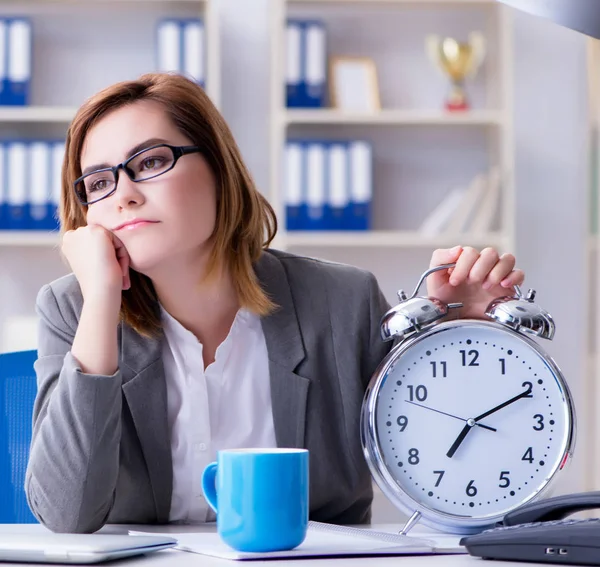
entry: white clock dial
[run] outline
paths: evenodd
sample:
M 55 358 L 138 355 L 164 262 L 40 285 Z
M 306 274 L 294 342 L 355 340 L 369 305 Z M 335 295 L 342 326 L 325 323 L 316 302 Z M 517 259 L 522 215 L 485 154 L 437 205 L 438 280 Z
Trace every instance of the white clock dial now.
M 537 494 L 563 463 L 571 434 L 570 399 L 557 369 L 532 346 L 532 342 L 490 323 L 469 322 L 458 325 L 440 326 L 436 330 L 417 339 L 396 358 L 380 386 L 375 407 L 376 438 L 381 457 L 392 480 L 419 506 L 459 517 L 494 517 L 505 513 Z

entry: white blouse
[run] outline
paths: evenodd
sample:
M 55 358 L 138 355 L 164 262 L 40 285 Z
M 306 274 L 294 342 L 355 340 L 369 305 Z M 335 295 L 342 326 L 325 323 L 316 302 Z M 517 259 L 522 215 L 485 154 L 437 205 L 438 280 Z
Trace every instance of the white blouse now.
M 173 472 L 173 487 L 169 522 L 193 523 L 214 520 L 215 516 L 204 497 L 201 485 L 201 477 L 205 466 L 216 459 L 217 450 L 231 448 L 276 447 L 276 442 L 272 410 L 267 347 L 259 316 L 240 308 L 225 340 L 217 348 L 214 362 L 204 369 L 202 344 L 161 306 L 162 322 L 166 340 L 163 341 L 162 352 L 166 380 L 168 404 L 168 420 L 171 441 Z

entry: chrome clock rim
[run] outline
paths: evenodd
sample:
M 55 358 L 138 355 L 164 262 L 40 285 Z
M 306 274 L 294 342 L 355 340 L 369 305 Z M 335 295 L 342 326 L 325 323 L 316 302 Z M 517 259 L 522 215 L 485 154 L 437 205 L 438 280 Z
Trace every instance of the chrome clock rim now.
M 572 396 L 564 375 L 552 357 L 535 341 L 528 336 L 508 329 L 503 325 L 490 321 L 470 319 L 465 319 L 439 323 L 424 331 L 406 339 L 394 347 L 375 371 L 366 389 L 361 412 L 361 442 L 365 458 L 373 478 L 385 496 L 402 512 L 410 516 L 416 512 L 421 514 L 420 522 L 432 528 L 450 533 L 463 534 L 475 533 L 493 526 L 503 518 L 507 510 L 500 514 L 466 517 L 439 511 L 416 500 L 407 492 L 402 489 L 384 464 L 384 459 L 377 441 L 376 410 L 379 392 L 384 383 L 389 370 L 403 354 L 421 341 L 435 334 L 457 327 L 463 328 L 471 326 L 497 329 L 520 340 L 535 351 L 547 364 L 555 376 L 563 393 L 566 407 L 566 420 L 567 434 L 561 450 L 561 458 L 556 461 L 543 483 L 509 510 L 514 509 L 538 499 L 548 492 L 560 471 L 571 461 L 575 444 L 576 418 Z

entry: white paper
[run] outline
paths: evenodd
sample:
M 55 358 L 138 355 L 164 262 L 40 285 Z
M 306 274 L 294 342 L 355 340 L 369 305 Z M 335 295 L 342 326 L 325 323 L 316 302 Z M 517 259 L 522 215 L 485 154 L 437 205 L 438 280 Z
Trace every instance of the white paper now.
M 161 534 L 150 532 L 156 535 L 167 535 L 178 540 L 178 544 L 175 549 L 226 559 L 244 560 L 278 558 L 376 555 L 427 555 L 439 553 L 466 553 L 465 549 L 456 543 L 445 541 L 443 547 L 438 546 L 434 540 L 394 534 L 387 534 L 390 538 L 398 541 L 382 541 L 368 535 L 369 529 L 349 528 L 347 533 L 342 532 L 328 529 L 321 524 L 311 522 L 304 542 L 294 550 L 261 553 L 239 552 L 226 545 L 217 533 L 176 533 L 168 532 Z M 137 531 L 129 531 L 129 535 L 147 535 L 149 532 Z

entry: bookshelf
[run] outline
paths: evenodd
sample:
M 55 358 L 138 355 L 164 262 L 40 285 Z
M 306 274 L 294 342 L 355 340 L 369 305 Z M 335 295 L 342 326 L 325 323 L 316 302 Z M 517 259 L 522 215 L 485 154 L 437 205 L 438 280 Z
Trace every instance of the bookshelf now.
M 0 106 L 0 139 L 64 139 L 68 125 L 85 99 L 101 89 L 118 81 L 131 79 L 156 69 L 156 24 L 164 18 L 202 18 L 204 23 L 206 91 L 220 109 L 220 58 L 218 12 L 214 0 L 0 0 L 0 17 L 25 16 L 32 22 L 32 71 L 29 106 L 20 107 Z M 0 302 L 0 337 L 9 318 L 34 316 L 35 297 L 42 285 L 69 272 L 59 253 L 60 240 L 57 232 L 0 230 L 0 258 L 3 268 L 0 274 L 0 295 L 11 298 L 11 302 Z
M 600 470 L 600 453 L 597 449 L 597 440 L 600 436 L 600 421 L 597 410 L 600 399 L 600 303 L 597 298 L 600 287 L 600 237 L 598 229 L 598 222 L 600 210 L 599 194 L 600 154 L 600 41 L 589 38 L 587 44 L 588 102 L 589 121 L 588 142 L 590 167 L 588 185 L 588 197 L 589 201 L 587 249 L 587 301 L 589 309 L 585 323 L 587 327 L 587 362 L 584 380 L 587 404 L 586 411 L 590 433 L 587 437 L 589 446 L 584 448 L 591 456 L 585 480 L 587 490 L 599 490 L 598 474 Z
M 437 111 L 416 109 L 406 110 L 384 110 L 367 114 L 355 114 L 328 109 L 320 110 L 303 110 L 291 109 L 280 116 L 280 121 L 288 125 L 301 124 L 327 124 L 331 125 L 344 124 L 387 125 L 391 126 L 414 125 L 450 126 L 454 125 L 497 126 L 502 125 L 502 115 L 496 111 L 480 110 L 475 110 L 465 114 L 454 114 Z
M 501 251 L 515 251 L 514 145 L 512 95 L 512 25 L 510 11 L 492 0 L 274 0 L 270 19 L 272 48 L 270 163 L 269 198 L 280 219 L 280 231 L 274 245 L 293 252 L 361 266 L 375 273 L 389 302 L 395 302 L 398 287 L 412 288 L 421 272 L 427 267 L 434 248 L 471 245 L 480 248 L 492 245 Z M 284 153 L 286 141 L 296 139 L 367 139 L 373 146 L 373 166 L 372 230 L 339 232 L 321 231 L 287 231 L 285 222 Z M 382 109 L 371 113 L 351 113 L 332 108 L 286 108 L 285 92 L 286 39 L 285 26 L 288 18 L 323 21 L 326 31 L 327 56 L 371 57 L 376 64 Z M 483 233 L 443 233 L 430 236 L 419 232 L 420 224 L 447 193 L 458 185 L 467 185 L 479 171 L 485 171 L 497 165 L 502 175 L 500 202 L 493 228 Z M 475 30 L 484 32 L 487 43 L 486 60 L 477 75 L 467 82 L 467 91 L 472 101 L 472 109 L 461 113 L 442 110 L 449 83 L 425 56 L 425 36 L 430 33 L 462 39 Z
M 380 231 L 372 230 L 364 234 L 352 231 L 344 231 L 321 233 L 322 232 L 301 231 L 290 233 L 286 236 L 288 246 L 294 247 L 305 246 L 346 247 L 387 248 L 395 248 L 400 247 L 433 249 L 447 246 L 449 242 L 453 242 L 461 240 L 467 241 L 473 246 L 490 246 L 504 247 L 504 237 L 498 233 L 490 233 L 483 236 L 463 234 L 457 235 L 424 236 L 411 231 Z

